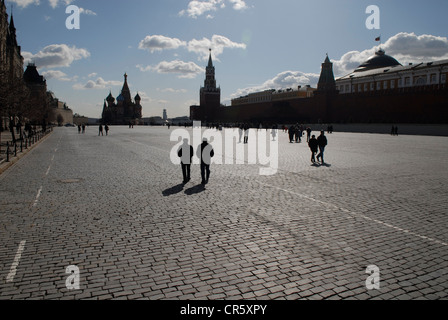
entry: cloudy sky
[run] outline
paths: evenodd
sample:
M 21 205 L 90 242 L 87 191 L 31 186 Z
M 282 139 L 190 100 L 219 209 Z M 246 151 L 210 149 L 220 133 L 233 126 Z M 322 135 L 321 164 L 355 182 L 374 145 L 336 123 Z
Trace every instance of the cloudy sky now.
M 116 97 L 121 91 L 124 73 L 128 73 L 128 80 L 133 96 L 138 92 L 142 98 L 144 116 L 162 116 L 163 109 L 167 108 L 169 117 L 188 115 L 190 105 L 199 104 L 199 90 L 204 80 L 208 54 L 211 47 L 216 70 L 217 84 L 221 87 L 222 103 L 229 105 L 231 99 L 257 90 L 286 88 L 308 85 L 316 86 L 321 66 L 327 53 L 334 64 L 336 77 L 349 73 L 370 56 L 380 44 L 374 39 L 381 35 L 381 47 L 402 63 L 448 59 L 448 18 L 448 0 L 428 0 L 424 2 L 411 0 L 318 0 L 314 1 L 290 0 L 99 0 L 6 0 L 8 14 L 12 12 L 25 63 L 34 62 L 47 81 L 48 88 L 61 100 L 66 102 L 77 113 L 91 117 L 100 117 L 104 99 L 111 92 Z M 65 22 L 72 12 L 66 13 L 68 5 L 75 5 L 80 9 L 79 29 L 68 29 Z M 379 29 L 368 29 L 366 23 L 373 13 L 365 11 L 370 4 L 379 7 Z

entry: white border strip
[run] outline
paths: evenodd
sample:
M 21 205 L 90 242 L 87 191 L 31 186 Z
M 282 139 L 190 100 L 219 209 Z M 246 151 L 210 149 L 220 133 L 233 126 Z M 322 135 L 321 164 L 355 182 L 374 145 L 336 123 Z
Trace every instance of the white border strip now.
M 23 253 L 26 242 L 26 240 L 24 240 L 20 242 L 18 249 L 13 262 L 11 266 L 10 271 L 6 279 L 7 284 L 8 283 L 13 282 L 15 276 L 17 271 L 17 268 L 19 264 L 21 257 L 22 253 Z

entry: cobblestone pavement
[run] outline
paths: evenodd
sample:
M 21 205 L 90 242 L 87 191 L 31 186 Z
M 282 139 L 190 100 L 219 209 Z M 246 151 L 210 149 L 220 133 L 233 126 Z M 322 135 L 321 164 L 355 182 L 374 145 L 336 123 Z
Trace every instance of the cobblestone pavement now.
M 320 299 L 448 299 L 448 137 L 398 136 L 349 133 L 328 134 L 329 145 L 326 150 L 326 166 L 312 166 L 307 143 L 289 143 L 287 133 L 279 132 L 279 168 L 276 175 L 259 176 L 260 164 L 212 164 L 210 182 L 203 189 L 198 165 L 192 166 L 192 180 L 183 186 L 180 166 L 171 163 L 169 154 L 178 141 L 170 141 L 170 133 L 177 128 L 112 127 L 109 136 L 98 136 L 96 127 L 90 127 L 85 134 L 78 134 L 76 128 L 60 128 L 0 176 L 0 299 Z M 66 285 L 68 265 L 79 267 L 79 289 L 71 290 Z M 368 290 L 366 268 L 373 264 L 379 269 L 379 287 Z M 222 153 L 216 148 L 216 160 Z

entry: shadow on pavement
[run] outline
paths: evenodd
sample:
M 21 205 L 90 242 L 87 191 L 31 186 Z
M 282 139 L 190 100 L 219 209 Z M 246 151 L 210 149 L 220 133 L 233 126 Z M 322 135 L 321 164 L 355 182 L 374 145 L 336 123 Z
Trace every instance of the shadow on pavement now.
M 167 189 L 163 191 L 162 192 L 163 196 L 168 196 L 173 195 L 179 193 L 183 190 L 184 186 L 184 184 L 182 183 Z
M 185 189 L 185 194 L 190 195 L 196 194 L 201 192 L 205 191 L 205 186 L 201 184 L 194 186 L 186 190 Z
M 319 163 L 315 162 L 317 163 L 312 163 L 311 166 L 314 167 L 331 167 L 331 164 L 327 163 L 322 163 L 324 164 Z

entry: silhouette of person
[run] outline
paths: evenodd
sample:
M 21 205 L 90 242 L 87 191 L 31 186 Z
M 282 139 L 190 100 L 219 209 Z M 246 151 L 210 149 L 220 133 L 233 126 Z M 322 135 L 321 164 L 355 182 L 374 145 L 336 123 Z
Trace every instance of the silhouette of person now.
M 249 126 L 247 123 L 244 127 L 244 143 L 247 144 L 248 142 L 249 130 Z
M 78 128 L 78 132 L 80 135 L 81 131 L 81 126 L 79 123 Z
M 317 160 L 321 159 L 321 163 L 324 164 L 324 151 L 327 144 L 328 143 L 327 140 L 326 135 L 325 137 L 324 132 L 322 129 L 320 136 L 317 138 L 319 150 L 319 154 L 317 156 Z
M 193 148 L 192 146 L 188 144 L 188 139 L 184 138 L 183 143 L 180 147 L 178 151 L 178 155 L 181 159 L 181 165 L 183 177 L 183 183 L 186 184 L 189 180 L 190 182 L 190 176 L 192 159 L 194 152 Z
M 310 129 L 312 128 L 308 127 L 306 128 L 307 136 L 307 142 L 309 142 L 311 135 L 312 130 Z
M 292 124 L 289 128 L 288 134 L 289 132 L 289 137 L 290 143 L 293 143 L 295 130 L 295 126 L 293 125 Z
M 210 175 L 210 169 L 211 159 L 214 155 L 214 151 L 212 145 L 208 143 L 207 138 L 203 138 L 203 140 L 202 144 L 198 146 L 197 153 L 198 158 L 201 159 L 201 166 L 200 164 L 201 172 L 202 184 L 204 185 L 208 183 Z
M 106 123 L 105 127 L 106 137 L 108 135 L 109 127 Z
M 85 127 L 86 127 L 84 123 L 82 126 L 82 132 L 84 135 L 85 131 Z
M 308 144 L 312 154 L 311 155 L 311 162 L 315 163 L 315 155 L 318 151 L 318 142 L 314 135 L 313 134 L 309 140 Z
M 99 126 L 99 135 L 98 133 L 99 137 L 101 134 L 103 137 L 103 127 L 101 123 Z

